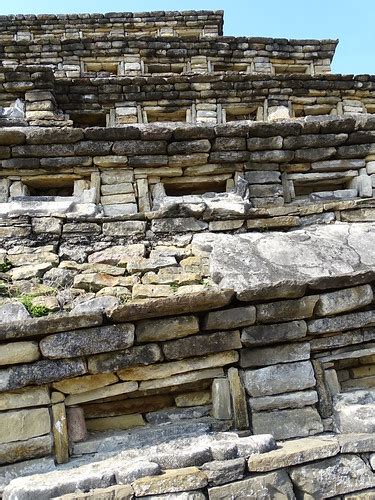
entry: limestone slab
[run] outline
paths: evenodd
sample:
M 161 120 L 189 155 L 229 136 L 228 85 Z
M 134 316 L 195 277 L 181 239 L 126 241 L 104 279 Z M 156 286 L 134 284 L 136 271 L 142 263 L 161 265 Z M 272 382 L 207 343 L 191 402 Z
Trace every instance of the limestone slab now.
M 167 378 L 140 382 L 139 390 L 145 390 L 156 389 L 164 387 L 176 386 L 194 382 L 201 380 L 212 379 L 219 378 L 224 376 L 224 372 L 222 368 L 212 368 L 210 369 L 200 370 L 187 373 L 183 374 L 175 375 Z
M 69 459 L 69 449 L 68 434 L 67 421 L 65 409 L 65 405 L 62 401 L 62 403 L 53 404 L 51 409 L 52 419 L 52 430 L 54 438 L 54 454 L 57 464 L 66 463 Z
M 25 441 L 19 441 L 0 444 L 0 464 L 12 463 L 51 455 L 53 446 L 51 435 L 48 434 L 43 436 L 31 438 Z
M 374 278 L 375 256 L 373 250 L 375 243 L 375 225 L 371 223 L 346 223 L 314 226 L 289 232 L 255 233 L 236 235 L 214 234 L 210 242 L 212 250 L 210 256 L 210 272 L 213 279 L 222 289 L 234 289 L 239 299 L 248 301 L 263 298 L 267 299 L 296 296 L 292 294 L 299 290 L 299 296 L 303 295 L 303 288 L 308 285 L 321 289 L 360 284 Z M 206 244 L 204 235 L 194 235 L 193 244 Z
M 245 471 L 245 460 L 242 458 L 236 458 L 231 460 L 209 462 L 203 465 L 201 470 L 206 474 L 208 478 L 209 486 L 216 486 L 237 481 L 243 478 Z
M 273 470 L 292 466 L 312 461 L 319 460 L 337 455 L 340 450 L 337 437 L 323 437 L 309 437 L 300 439 L 296 439 L 280 443 L 278 448 L 267 453 L 250 456 L 248 460 L 248 468 L 250 472 L 267 472 Z
M 294 363 L 280 364 L 253 370 L 246 370 L 244 373 L 244 384 L 247 391 L 253 397 L 277 394 L 307 389 L 315 385 L 315 379 L 313 367 L 310 361 L 303 361 Z
M 165 342 L 162 347 L 165 358 L 169 360 L 181 359 L 193 356 L 201 355 L 226 351 L 234 349 L 241 349 L 242 346 L 239 331 L 233 331 L 218 332 L 202 335 L 196 335 L 173 341 Z
M 241 379 L 239 375 L 239 371 L 236 367 L 232 367 L 228 369 L 228 376 L 233 412 L 233 416 L 235 429 L 242 430 L 247 430 L 249 427 L 249 421 L 246 397 L 245 390 L 242 383 Z
M 375 309 L 370 311 L 360 312 L 347 314 L 331 318 L 324 318 L 308 321 L 308 332 L 312 335 L 318 335 L 362 328 L 375 325 Z
M 170 297 L 128 303 L 114 308 L 108 314 L 108 316 L 113 322 L 130 321 L 165 316 L 173 316 L 179 314 L 185 314 L 223 307 L 229 303 L 233 295 L 233 291 L 207 290 L 192 294 L 176 294 Z
M 314 390 L 307 390 L 305 391 L 292 392 L 271 396 L 257 397 L 248 399 L 250 407 L 253 412 L 292 408 L 301 408 L 313 405 L 318 402 L 318 393 Z
M 320 295 L 320 297 L 316 307 L 315 312 L 318 316 L 331 316 L 361 308 L 372 303 L 373 299 L 373 293 L 370 285 L 364 285 L 362 286 L 354 287 L 325 294 Z
M 243 368 L 247 368 L 256 367 L 281 363 L 288 363 L 305 360 L 310 358 L 310 347 L 308 343 L 293 343 L 295 344 L 281 345 L 276 348 L 272 347 L 245 349 L 240 350 L 240 366 Z
M 156 344 L 144 344 L 146 345 L 132 347 L 132 348 L 115 352 L 95 355 L 88 358 L 88 370 L 91 374 L 111 372 L 137 365 L 147 365 L 155 363 L 162 360 L 162 353 L 160 347 Z
M 307 330 L 307 326 L 305 321 L 301 320 L 302 321 L 295 321 L 283 323 L 264 325 L 256 325 L 243 328 L 241 337 L 241 341 L 244 346 L 251 346 L 278 343 L 302 338 L 306 336 Z
M 253 324 L 255 323 L 256 315 L 256 310 L 254 306 L 248 306 L 244 307 L 240 307 L 211 312 L 206 315 L 203 321 L 203 330 L 217 330 L 234 329 Z
M 291 470 L 290 475 L 295 487 L 297 494 L 301 498 L 326 498 L 375 487 L 375 475 L 360 457 L 351 454 L 327 459 L 314 464 L 309 464 L 296 467 Z
M 316 434 L 323 432 L 323 427 L 320 416 L 316 409 L 312 407 L 306 407 L 299 409 L 289 409 L 276 411 L 253 413 L 252 420 L 253 430 L 255 434 L 272 433 L 277 440 L 287 439 L 297 437 L 303 437 Z
M 84 361 L 79 358 L 69 360 L 41 360 L 34 363 L 19 365 L 6 369 L 0 370 L 0 392 L 21 388 L 28 385 L 41 385 L 67 378 L 85 374 L 87 370 Z
M 47 408 L 41 408 L 37 409 L 32 409 L 6 412 L 0 414 L 0 442 L 4 444 L 16 441 L 24 441 L 30 438 L 44 435 L 49 433 L 51 427 L 49 413 Z
M 293 490 L 293 486 L 286 471 L 277 471 L 271 473 L 259 475 L 246 479 L 221 486 L 214 487 L 208 489 L 209 500 L 223 500 L 234 499 L 243 500 L 251 498 L 258 498 L 261 491 L 264 498 L 277 498 L 291 500 L 295 498 Z
M 307 296 L 297 300 L 292 300 L 273 302 L 256 306 L 257 312 L 257 321 L 261 323 L 276 323 L 282 321 L 298 320 L 312 317 L 315 306 L 320 296 L 313 295 L 311 296 Z
M 7 465 L 0 467 L 0 494 L 1 494 L 5 486 L 13 479 L 38 473 L 51 472 L 49 471 L 55 470 L 55 463 L 53 458 L 38 458 L 20 462 L 16 464 Z
M 109 416 L 125 415 L 130 414 L 152 412 L 165 408 L 174 406 L 174 400 L 173 395 L 155 395 L 148 397 L 137 397 L 105 402 L 101 401 L 96 403 L 83 404 L 85 418 L 97 418 Z
M 177 395 L 175 398 L 175 403 L 177 407 L 185 407 L 198 406 L 207 405 L 211 403 L 211 391 L 199 391 Z
M 54 388 L 66 394 L 77 394 L 85 392 L 107 386 L 118 382 L 118 377 L 114 374 L 99 374 L 95 375 L 88 375 L 81 377 L 72 378 L 53 383 Z
M 10 392 L 2 393 L 0 395 L 0 411 L 9 410 L 19 408 L 33 407 L 42 406 L 46 406 L 50 404 L 50 400 L 49 391 L 47 387 L 35 387 L 37 388 L 28 387 L 28 388 Z
M 102 314 L 89 312 L 85 314 L 64 314 L 38 318 L 23 318 L 23 321 L 14 320 L 14 315 L 10 315 L 0 325 L 0 340 L 32 337 L 37 336 L 43 336 L 53 333 L 101 325 L 103 320 Z
M 40 359 L 40 353 L 37 342 L 29 342 L 24 342 L 10 343 L 1 345 L 0 354 L 0 365 L 6 365 L 31 362 Z
M 182 373 L 211 368 L 220 367 L 237 362 L 239 357 L 238 351 L 227 351 L 221 353 L 213 354 L 205 356 L 195 357 L 184 360 L 170 362 L 148 366 L 130 368 L 118 371 L 118 376 L 123 380 L 136 380 L 141 381 L 161 379 L 173 376 Z
M 136 338 L 138 343 L 147 342 L 162 341 L 180 338 L 194 334 L 199 332 L 199 325 L 197 317 L 190 315 L 192 316 L 179 316 L 172 318 L 148 320 L 140 321 L 136 326 L 136 333 L 135 331 Z
M 137 496 L 155 495 L 167 493 L 172 493 L 176 492 L 194 490 L 203 488 L 208 484 L 207 476 L 196 467 L 188 467 L 190 468 L 172 470 L 166 471 L 163 475 L 139 479 L 132 484 L 134 491 Z
M 91 401 L 98 399 L 115 396 L 120 394 L 124 394 L 133 392 L 137 390 L 138 386 L 137 382 L 124 382 L 97 389 L 95 389 L 77 394 L 71 394 L 65 399 L 65 403 L 67 406 L 71 406 L 79 404 L 84 402 Z
M 74 357 L 124 349 L 132 346 L 134 342 L 134 325 L 127 323 L 119 325 L 114 325 L 83 329 L 60 333 L 44 338 L 40 343 L 40 348 L 44 357 L 53 359 Z

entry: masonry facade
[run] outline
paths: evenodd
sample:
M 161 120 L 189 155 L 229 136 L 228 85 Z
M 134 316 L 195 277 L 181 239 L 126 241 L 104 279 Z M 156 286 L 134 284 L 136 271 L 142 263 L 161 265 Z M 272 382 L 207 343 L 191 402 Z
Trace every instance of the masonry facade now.
M 4 499 L 48 498 L 178 498 L 182 499 L 269 498 L 372 498 L 375 487 L 375 324 L 374 301 L 375 251 L 375 77 L 332 75 L 330 66 L 338 40 L 297 40 L 223 37 L 223 12 L 191 12 L 123 13 L 51 16 L 0 17 L 0 380 L 0 486 Z

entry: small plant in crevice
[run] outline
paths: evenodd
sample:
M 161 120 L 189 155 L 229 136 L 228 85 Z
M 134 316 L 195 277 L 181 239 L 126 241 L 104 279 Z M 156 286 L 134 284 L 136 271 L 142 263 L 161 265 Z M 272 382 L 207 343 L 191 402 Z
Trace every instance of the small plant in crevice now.
M 49 314 L 49 309 L 44 306 L 40 305 L 33 305 L 33 300 L 32 302 L 33 297 L 29 295 L 23 295 L 19 297 L 18 296 L 18 301 L 23 304 L 29 313 L 32 317 L 40 317 L 45 316 Z
M 177 289 L 178 291 L 180 285 L 179 284 L 178 282 L 173 282 L 170 284 L 170 288 L 171 288 L 173 292 L 177 292 Z

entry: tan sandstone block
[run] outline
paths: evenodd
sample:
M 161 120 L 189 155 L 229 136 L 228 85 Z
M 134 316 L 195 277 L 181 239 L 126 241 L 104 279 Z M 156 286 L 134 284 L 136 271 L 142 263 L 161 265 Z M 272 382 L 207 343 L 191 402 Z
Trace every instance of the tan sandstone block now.
M 160 494 L 194 490 L 205 487 L 208 481 L 207 476 L 196 467 L 191 467 L 183 469 L 167 470 L 163 475 L 141 478 L 135 481 L 132 485 L 136 496 L 156 495 Z
M 50 432 L 51 426 L 49 412 L 47 408 L 42 408 L 38 409 L 34 409 L 8 412 L 0 414 L 0 443 L 9 443 L 9 442 L 26 440 L 33 437 L 41 436 Z
M 37 360 L 41 357 L 37 342 L 29 342 L 24 342 L 10 343 L 2 345 L 0 351 L 0 365 L 6 365 L 31 362 Z
M 157 320 L 148 320 L 140 321 L 136 326 L 136 338 L 138 342 L 148 342 L 169 340 L 183 337 L 200 332 L 199 331 L 199 323 L 197 317 L 193 316 L 177 316 L 179 317 L 168 318 Z
M 182 394 L 175 397 L 175 403 L 177 407 L 184 407 L 201 406 L 210 404 L 212 400 L 211 397 L 211 391 L 201 391 L 197 392 Z
M 201 370 L 188 373 L 184 374 L 176 375 L 165 379 L 153 380 L 141 382 L 139 387 L 141 391 L 143 390 L 156 389 L 164 387 L 176 386 L 196 382 L 201 380 L 210 379 L 224 377 L 224 372 L 222 368 L 210 368 L 212 369 Z
M 90 375 L 68 379 L 59 382 L 55 382 L 53 385 L 54 388 L 66 394 L 78 394 L 97 389 L 113 384 L 118 383 L 118 377 L 114 374 L 109 373 L 109 374 Z
M 69 459 L 69 446 L 68 435 L 67 422 L 65 408 L 65 403 L 60 403 L 52 405 L 52 427 L 54 439 L 54 453 L 57 464 L 66 463 Z
M 137 382 L 123 382 L 125 383 L 115 384 L 110 386 L 92 390 L 78 394 L 74 394 L 70 395 L 66 398 L 65 403 L 68 406 L 79 404 L 84 402 L 118 395 L 133 392 L 137 390 L 138 386 Z
M 130 415 L 123 415 L 111 417 L 88 419 L 86 422 L 88 432 L 89 431 L 101 431 L 115 429 L 128 429 L 140 426 L 144 426 L 145 422 L 141 414 L 134 414 Z
M 167 378 L 177 374 L 210 368 L 219 367 L 238 362 L 239 356 L 238 351 L 227 351 L 221 353 L 198 357 L 191 358 L 184 360 L 148 366 L 137 367 L 120 370 L 117 373 L 121 380 L 128 381 L 132 380 L 143 381 Z
M 18 408 L 22 408 L 34 406 L 39 406 L 48 405 L 50 402 L 49 392 L 47 387 L 38 387 L 34 388 L 28 387 L 27 388 L 14 391 L 10 392 L 0 393 L 0 411 L 9 410 Z

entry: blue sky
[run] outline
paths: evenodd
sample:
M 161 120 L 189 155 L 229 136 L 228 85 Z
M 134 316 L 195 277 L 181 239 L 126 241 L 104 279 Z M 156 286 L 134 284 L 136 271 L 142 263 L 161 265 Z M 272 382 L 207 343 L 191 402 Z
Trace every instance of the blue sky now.
M 375 74 L 375 0 L 362 0 L 361 2 L 352 0 L 188 0 L 68 0 L 61 1 L 43 0 L 14 0 L 10 2 L 0 1 L 0 14 L 31 13 L 59 13 L 129 11 L 213 9 L 225 9 L 225 23 L 224 30 L 226 35 L 245 36 L 264 36 L 290 38 L 323 38 L 340 39 L 333 67 L 333 72 L 348 74 Z

